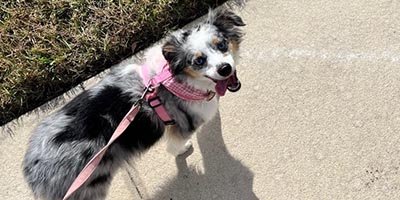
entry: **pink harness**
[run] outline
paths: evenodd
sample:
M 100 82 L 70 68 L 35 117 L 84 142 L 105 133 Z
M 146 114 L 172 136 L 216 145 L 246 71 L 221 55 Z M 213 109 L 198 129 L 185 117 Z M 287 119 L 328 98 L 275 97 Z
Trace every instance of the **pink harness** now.
M 192 101 L 209 101 L 215 96 L 215 92 L 210 91 L 204 92 L 206 91 L 199 90 L 177 81 L 170 72 L 168 64 L 164 59 L 160 65 L 161 69 L 156 75 L 150 78 L 149 70 L 149 66 L 146 64 L 142 66 L 142 76 L 143 82 L 146 88 L 142 96 L 132 107 L 122 120 L 116 129 L 108 142 L 87 164 L 76 178 L 68 190 L 63 199 L 66 200 L 88 180 L 99 164 L 108 148 L 126 129 L 135 118 L 139 111 L 145 99 L 151 107 L 152 107 L 163 122 L 167 125 L 173 124 L 175 122 L 168 113 L 166 109 L 157 94 L 158 87 L 162 85 L 170 92 L 183 100 Z
M 169 115 L 160 99 L 157 95 L 157 90 L 160 85 L 162 85 L 169 91 L 176 96 L 184 100 L 189 101 L 209 101 L 215 96 L 215 92 L 209 91 L 206 92 L 189 86 L 186 84 L 181 83 L 176 80 L 170 71 L 168 63 L 164 60 L 157 66 L 162 66 L 160 71 L 154 76 L 150 79 L 149 67 L 146 63 L 142 67 L 142 78 L 146 88 L 148 88 L 148 93 L 144 97 L 150 106 L 155 110 L 157 114 L 160 118 L 166 125 L 170 125 L 174 123 L 172 119 Z

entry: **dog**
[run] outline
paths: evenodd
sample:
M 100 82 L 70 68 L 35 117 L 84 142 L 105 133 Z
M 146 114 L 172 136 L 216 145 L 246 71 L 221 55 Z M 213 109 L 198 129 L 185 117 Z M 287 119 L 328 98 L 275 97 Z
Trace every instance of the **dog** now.
M 73 200 L 98 200 L 105 199 L 108 188 L 115 173 L 126 161 L 148 149 L 164 136 L 167 138 L 167 151 L 176 156 L 185 153 L 191 146 L 190 137 L 201 125 L 211 120 L 218 110 L 219 95 L 216 86 L 216 82 L 236 75 L 236 68 L 239 46 L 242 40 L 243 34 L 240 26 L 246 26 L 240 17 L 228 9 L 224 9 L 217 11 L 210 11 L 205 21 L 192 28 L 178 30 L 170 34 L 162 44 L 151 48 L 144 56 L 145 62 L 149 64 L 150 70 L 153 75 L 159 58 L 166 60 L 174 77 L 181 82 L 200 90 L 217 92 L 216 96 L 208 101 L 193 102 L 180 99 L 164 88 L 159 88 L 158 95 L 168 112 L 175 121 L 175 125 L 165 125 L 150 106 L 144 103 L 140 111 L 121 137 L 116 140 L 107 151 L 98 167 L 84 185 L 69 198 Z M 145 87 L 142 83 L 141 64 L 130 64 L 112 69 L 98 84 L 89 89 L 84 91 L 60 109 L 50 115 L 41 122 L 33 132 L 23 162 L 23 170 L 24 176 L 36 199 L 56 200 L 62 199 L 71 184 L 86 164 L 108 141 L 119 123 L 132 106 L 141 96 Z

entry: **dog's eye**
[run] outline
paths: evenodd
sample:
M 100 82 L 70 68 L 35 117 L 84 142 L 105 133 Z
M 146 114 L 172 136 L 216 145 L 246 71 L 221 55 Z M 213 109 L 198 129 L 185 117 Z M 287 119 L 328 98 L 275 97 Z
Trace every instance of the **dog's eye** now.
M 227 42 L 228 41 L 224 40 L 223 41 L 217 44 L 217 47 L 220 51 L 225 52 L 229 49 L 228 48 Z
M 206 57 L 202 56 L 199 57 L 198 57 L 194 60 L 194 64 L 198 65 L 199 66 L 204 65 L 206 62 Z

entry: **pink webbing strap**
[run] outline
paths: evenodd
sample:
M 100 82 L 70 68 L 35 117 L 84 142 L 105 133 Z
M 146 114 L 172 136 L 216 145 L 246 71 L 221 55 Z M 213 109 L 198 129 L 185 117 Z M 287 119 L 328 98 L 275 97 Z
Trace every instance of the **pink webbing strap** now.
M 146 95 L 145 98 L 149 105 L 151 107 L 154 109 L 158 116 L 166 125 L 170 125 L 174 124 L 174 120 L 171 118 L 166 109 L 164 105 L 160 99 L 157 95 L 157 91 L 153 91 L 153 92 Z
M 153 77 L 152 76 L 151 82 L 152 84 L 157 85 L 162 84 L 165 88 L 176 96 L 184 100 L 191 101 L 201 101 L 205 100 L 208 101 L 212 99 L 215 95 L 215 92 L 209 91 L 205 91 L 194 88 L 186 84 L 181 83 L 175 79 L 171 72 L 170 72 L 168 64 L 167 64 L 165 60 L 164 63 L 160 66 L 163 66 L 162 70 Z M 145 65 L 142 71 L 144 73 L 147 67 Z
M 125 116 L 116 129 L 113 134 L 106 146 L 103 147 L 87 164 L 76 178 L 68 190 L 63 199 L 64 200 L 66 200 L 77 190 L 86 182 L 97 167 L 102 159 L 106 151 L 109 147 L 118 137 L 122 135 L 122 134 L 134 119 L 139 111 L 141 107 L 140 105 L 134 105 L 131 109 Z
M 145 99 L 149 104 L 155 111 L 161 120 L 166 124 L 173 124 L 173 119 L 171 118 L 163 104 L 157 95 L 157 88 L 161 82 L 167 79 L 172 77 L 172 74 L 160 73 L 150 79 L 149 68 L 150 67 L 146 64 L 145 63 L 142 67 L 142 76 L 143 82 L 146 88 L 147 87 L 152 86 L 154 91 L 150 92 L 149 93 L 145 95 Z M 165 60 L 163 62 L 158 65 L 162 71 L 163 71 L 166 65 L 167 64 Z
M 179 83 L 176 81 L 172 79 L 168 79 L 162 83 L 165 87 L 168 90 L 176 96 L 182 99 L 189 101 L 208 101 L 212 99 L 215 95 L 217 93 L 210 91 L 203 91 L 184 84 Z

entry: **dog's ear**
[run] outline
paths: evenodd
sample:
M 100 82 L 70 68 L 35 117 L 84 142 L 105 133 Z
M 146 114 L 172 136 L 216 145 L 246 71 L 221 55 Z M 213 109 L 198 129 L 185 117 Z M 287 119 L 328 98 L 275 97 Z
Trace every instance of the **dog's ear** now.
M 241 18 L 230 10 L 224 9 L 220 9 L 222 10 L 218 10 L 213 13 L 213 11 L 210 11 L 209 18 L 212 18 L 208 21 L 211 22 L 218 27 L 223 27 L 230 28 L 234 26 L 245 26 L 245 24 Z
M 173 74 L 177 74 L 181 72 L 185 66 L 182 61 L 179 54 L 180 54 L 180 50 L 179 48 L 181 47 L 182 43 L 175 35 L 171 35 L 167 40 L 162 47 L 162 53 L 165 59 L 166 59 L 170 66 L 171 71 Z
M 243 35 L 242 31 L 237 27 L 245 26 L 245 24 L 241 18 L 237 15 L 231 11 L 226 9 L 222 9 L 215 12 L 210 10 L 208 16 L 207 23 L 209 23 L 217 27 L 219 31 L 220 31 L 229 39 L 237 41 L 235 42 L 240 42 Z
M 177 55 L 177 47 L 175 41 L 173 39 L 169 39 L 169 40 L 165 42 L 165 43 L 162 47 L 162 53 L 165 59 L 169 62 L 171 62 Z

